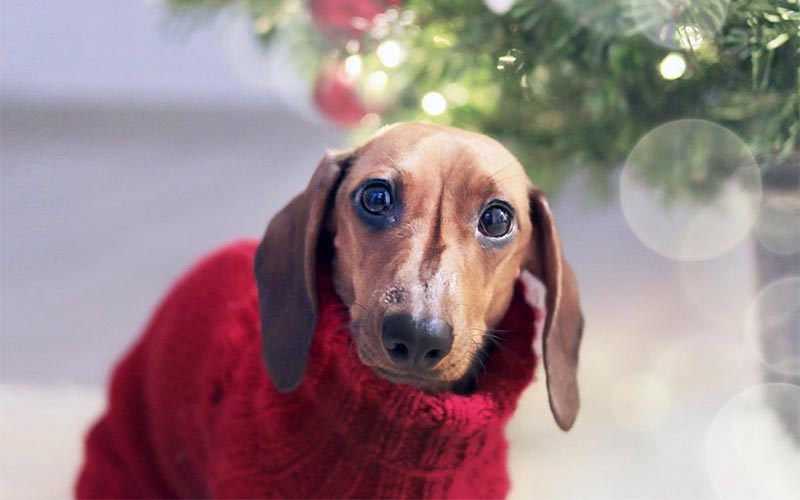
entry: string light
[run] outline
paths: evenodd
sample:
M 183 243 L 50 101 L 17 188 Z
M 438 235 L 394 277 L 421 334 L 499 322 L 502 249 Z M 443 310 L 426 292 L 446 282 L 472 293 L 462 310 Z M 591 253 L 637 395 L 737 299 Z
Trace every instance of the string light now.
M 509 66 L 513 66 L 517 59 L 514 55 L 508 54 L 498 58 L 498 62 L 496 66 L 498 70 L 502 70 Z
M 686 62 L 684 58 L 680 53 L 672 52 L 666 55 L 659 65 L 659 71 L 662 77 L 667 80 L 675 80 L 683 76 L 686 70 Z
M 345 70 L 346 74 L 352 78 L 354 78 L 360 75 L 362 70 L 362 58 L 358 55 L 351 55 L 345 59 Z
M 375 110 L 387 108 L 391 104 L 394 94 L 386 91 L 389 83 L 389 76 L 383 71 L 376 71 L 369 74 L 363 84 L 361 96 L 367 108 Z
M 495 13 L 495 14 L 502 15 L 508 12 L 514 4 L 516 0 L 484 0 L 484 3 L 488 9 Z
M 254 31 L 259 35 L 265 35 L 274 27 L 274 23 L 272 19 L 266 16 L 262 16 L 256 20 L 253 26 Z
M 385 87 L 388 81 L 388 76 L 385 72 L 381 71 L 376 71 L 371 74 L 368 78 L 366 84 L 368 90 L 373 92 L 382 91 Z
M 453 39 L 449 36 L 442 34 L 435 34 L 432 39 L 433 44 L 438 48 L 447 48 L 453 46 Z
M 377 56 L 383 65 L 389 68 L 393 68 L 399 65 L 405 55 L 404 51 L 396 41 L 392 40 L 388 40 L 380 44 L 377 49 Z
M 469 102 L 469 91 L 462 85 L 455 83 L 450 83 L 444 88 L 443 93 L 447 101 L 459 106 L 463 106 Z
M 698 27 L 690 25 L 685 26 L 679 26 L 676 31 L 675 38 L 682 49 L 698 50 L 705 40 L 702 32 Z
M 352 54 L 359 52 L 360 48 L 360 44 L 358 40 L 350 39 L 352 40 L 348 40 L 345 46 L 345 49 L 347 53 Z
M 447 105 L 445 98 L 439 92 L 429 92 L 423 96 L 421 103 L 423 111 L 430 115 L 435 116 L 440 115 L 446 111 Z

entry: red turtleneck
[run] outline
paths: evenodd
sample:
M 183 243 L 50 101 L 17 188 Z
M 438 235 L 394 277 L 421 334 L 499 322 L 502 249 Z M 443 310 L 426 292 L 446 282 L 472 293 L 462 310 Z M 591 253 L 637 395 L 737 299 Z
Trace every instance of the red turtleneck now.
M 532 343 L 534 314 L 519 288 L 499 329 L 507 332 L 503 348 L 493 353 L 473 395 L 429 394 L 416 388 L 384 381 L 360 362 L 350 345 L 347 310 L 333 291 L 329 272 L 319 272 L 320 315 L 304 379 L 295 392 L 277 393 L 269 379 L 261 355 L 257 292 L 252 269 L 256 242 L 237 242 L 204 259 L 177 283 L 159 307 L 144 334 L 114 370 L 107 410 L 87 436 L 85 461 L 75 490 L 79 498 L 158 498 L 177 497 L 262 498 L 266 497 L 455 498 L 503 498 L 509 490 L 504 429 L 523 390 L 532 380 L 535 364 Z

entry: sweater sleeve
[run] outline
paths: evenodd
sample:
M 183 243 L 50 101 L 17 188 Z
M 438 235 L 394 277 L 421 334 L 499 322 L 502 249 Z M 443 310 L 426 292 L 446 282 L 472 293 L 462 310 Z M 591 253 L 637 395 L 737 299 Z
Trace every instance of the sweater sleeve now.
M 236 344 L 244 341 L 241 327 L 236 329 L 238 311 L 255 299 L 252 259 L 255 243 L 247 241 L 231 244 L 199 262 L 177 282 L 159 305 L 141 337 L 114 369 L 106 411 L 87 436 L 84 462 L 76 487 L 77 498 L 156 498 L 199 497 L 207 495 L 203 477 L 208 445 L 202 438 L 215 403 L 224 396 L 226 379 L 225 367 L 235 366 L 230 357 L 237 353 Z

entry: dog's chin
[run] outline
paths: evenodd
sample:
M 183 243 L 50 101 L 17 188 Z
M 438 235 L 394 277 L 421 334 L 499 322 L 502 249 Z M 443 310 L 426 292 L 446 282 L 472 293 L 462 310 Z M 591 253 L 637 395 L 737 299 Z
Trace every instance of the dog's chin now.
M 412 373 L 388 369 L 381 367 L 373 367 L 373 371 L 379 376 L 393 383 L 409 385 L 416 387 L 430 393 L 437 393 L 450 391 L 454 382 L 442 380 L 434 377 L 425 377 Z
M 373 367 L 373 371 L 380 377 L 393 383 L 408 385 L 418 388 L 428 393 L 433 394 L 448 392 L 461 395 L 469 395 L 475 392 L 478 386 L 478 378 L 480 373 L 477 368 L 469 370 L 465 375 L 455 381 L 451 380 L 444 380 L 433 377 L 424 377 L 412 373 L 404 372 L 378 367 Z

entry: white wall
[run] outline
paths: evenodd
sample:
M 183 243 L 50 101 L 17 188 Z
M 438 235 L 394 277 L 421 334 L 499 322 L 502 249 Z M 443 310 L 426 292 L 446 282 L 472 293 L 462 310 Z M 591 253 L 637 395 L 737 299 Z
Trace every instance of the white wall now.
M 233 8 L 215 19 L 195 20 L 170 16 L 160 2 L 152 0 L 3 0 L 0 18 L 2 47 L 1 80 L 4 99 L 182 103 L 206 105 L 220 103 L 249 105 L 272 102 L 276 90 L 287 89 L 290 101 L 306 100 L 304 85 L 281 61 L 264 57 L 254 47 L 247 25 Z M 282 68 L 280 78 L 274 78 L 276 64 Z

